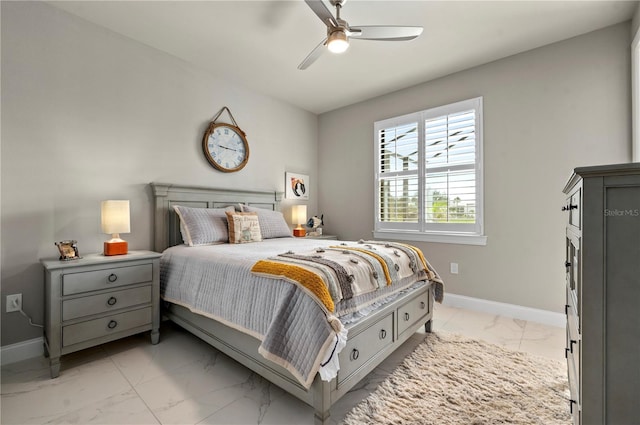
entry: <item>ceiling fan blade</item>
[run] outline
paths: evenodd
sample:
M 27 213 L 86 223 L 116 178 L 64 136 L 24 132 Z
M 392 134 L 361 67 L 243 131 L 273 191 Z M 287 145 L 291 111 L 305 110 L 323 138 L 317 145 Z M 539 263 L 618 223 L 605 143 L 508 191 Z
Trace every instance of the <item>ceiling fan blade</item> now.
M 350 33 L 349 35 L 355 39 L 370 40 L 404 41 L 411 40 L 417 38 L 423 31 L 423 27 L 409 26 L 353 26 L 349 28 Z
M 320 19 L 326 26 L 331 27 L 337 27 L 337 22 L 331 12 L 321 0 L 305 0 L 306 3 Z
M 299 70 L 304 70 L 316 61 L 322 54 L 325 50 L 325 45 L 327 41 L 326 37 L 321 43 L 316 46 L 306 58 L 302 61 L 298 67 Z

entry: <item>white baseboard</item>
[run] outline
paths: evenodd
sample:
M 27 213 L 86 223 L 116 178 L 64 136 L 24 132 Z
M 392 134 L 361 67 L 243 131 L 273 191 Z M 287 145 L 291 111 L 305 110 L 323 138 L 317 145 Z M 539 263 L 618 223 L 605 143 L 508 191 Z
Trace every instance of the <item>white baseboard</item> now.
M 562 313 L 560 313 L 517 305 L 498 302 L 448 293 L 446 293 L 443 301 L 443 305 L 504 316 L 558 327 L 565 327 L 566 321 L 566 316 Z
M 0 364 L 4 366 L 5 365 L 44 355 L 43 341 L 43 337 L 32 339 L 0 347 Z

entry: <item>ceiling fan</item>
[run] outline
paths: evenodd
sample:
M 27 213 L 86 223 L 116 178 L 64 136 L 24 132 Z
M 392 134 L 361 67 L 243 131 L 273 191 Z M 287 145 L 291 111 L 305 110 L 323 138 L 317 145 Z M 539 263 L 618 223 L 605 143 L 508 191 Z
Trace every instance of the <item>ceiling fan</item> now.
M 344 20 L 340 16 L 340 12 L 346 0 L 329 0 L 332 5 L 336 8 L 336 14 L 335 18 L 322 0 L 305 0 L 306 3 L 327 27 L 327 36 L 321 43 L 317 45 L 298 67 L 298 69 L 303 70 L 307 68 L 320 57 L 326 48 L 333 53 L 341 53 L 347 50 L 350 38 L 365 40 L 404 41 L 415 39 L 422 33 L 423 28 L 414 26 L 351 26 Z

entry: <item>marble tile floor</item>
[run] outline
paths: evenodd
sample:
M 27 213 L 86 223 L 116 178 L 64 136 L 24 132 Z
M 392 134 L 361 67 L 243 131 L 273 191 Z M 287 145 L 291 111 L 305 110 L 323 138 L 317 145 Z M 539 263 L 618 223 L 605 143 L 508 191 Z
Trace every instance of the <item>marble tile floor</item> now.
M 161 343 L 155 346 L 150 345 L 148 334 L 143 334 L 64 356 L 59 378 L 50 380 L 47 359 L 35 358 L 1 367 L 0 424 L 263 424 L 313 424 L 313 412 L 311 408 L 171 323 L 164 322 L 161 329 Z M 436 304 L 433 330 L 461 334 L 537 355 L 564 361 L 563 353 L 565 329 L 514 319 L 444 306 Z M 332 424 L 337 424 L 352 407 L 369 394 L 425 336 L 422 328 L 332 408 Z

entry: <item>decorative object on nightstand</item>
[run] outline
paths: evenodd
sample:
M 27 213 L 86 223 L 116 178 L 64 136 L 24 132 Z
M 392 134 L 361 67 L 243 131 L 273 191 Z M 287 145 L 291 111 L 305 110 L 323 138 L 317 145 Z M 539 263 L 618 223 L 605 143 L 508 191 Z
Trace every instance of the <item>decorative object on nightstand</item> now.
M 302 226 L 302 224 L 306 223 L 307 219 L 307 205 L 293 205 L 292 208 L 292 223 L 298 225 L 293 231 L 294 236 L 299 237 L 304 237 L 306 234 L 306 230 Z
M 60 254 L 59 261 L 67 261 L 71 260 L 80 259 L 79 253 L 76 240 L 64 240 L 66 241 L 55 242 L 55 244 L 58 248 Z
M 131 251 L 127 255 L 113 256 L 105 256 L 101 254 L 91 254 L 72 262 L 63 262 L 56 260 L 41 260 L 45 270 L 45 356 L 49 356 L 51 377 L 55 379 L 60 373 L 60 356 L 145 331 L 151 330 L 151 342 L 156 345 L 159 340 L 160 313 L 159 262 L 161 254 L 149 251 Z
M 315 216 L 314 216 L 308 220 L 307 225 L 307 227 L 311 228 L 311 230 L 308 234 L 308 236 L 317 236 L 322 235 L 322 229 L 320 226 L 324 224 L 323 219 L 323 215 L 319 216 L 321 217 Z
M 112 239 L 104 242 L 104 255 L 107 256 L 128 254 L 128 243 L 120 238 L 120 233 L 130 233 L 130 223 L 129 200 L 108 200 L 101 203 L 101 224 L 103 233 L 112 234 Z

